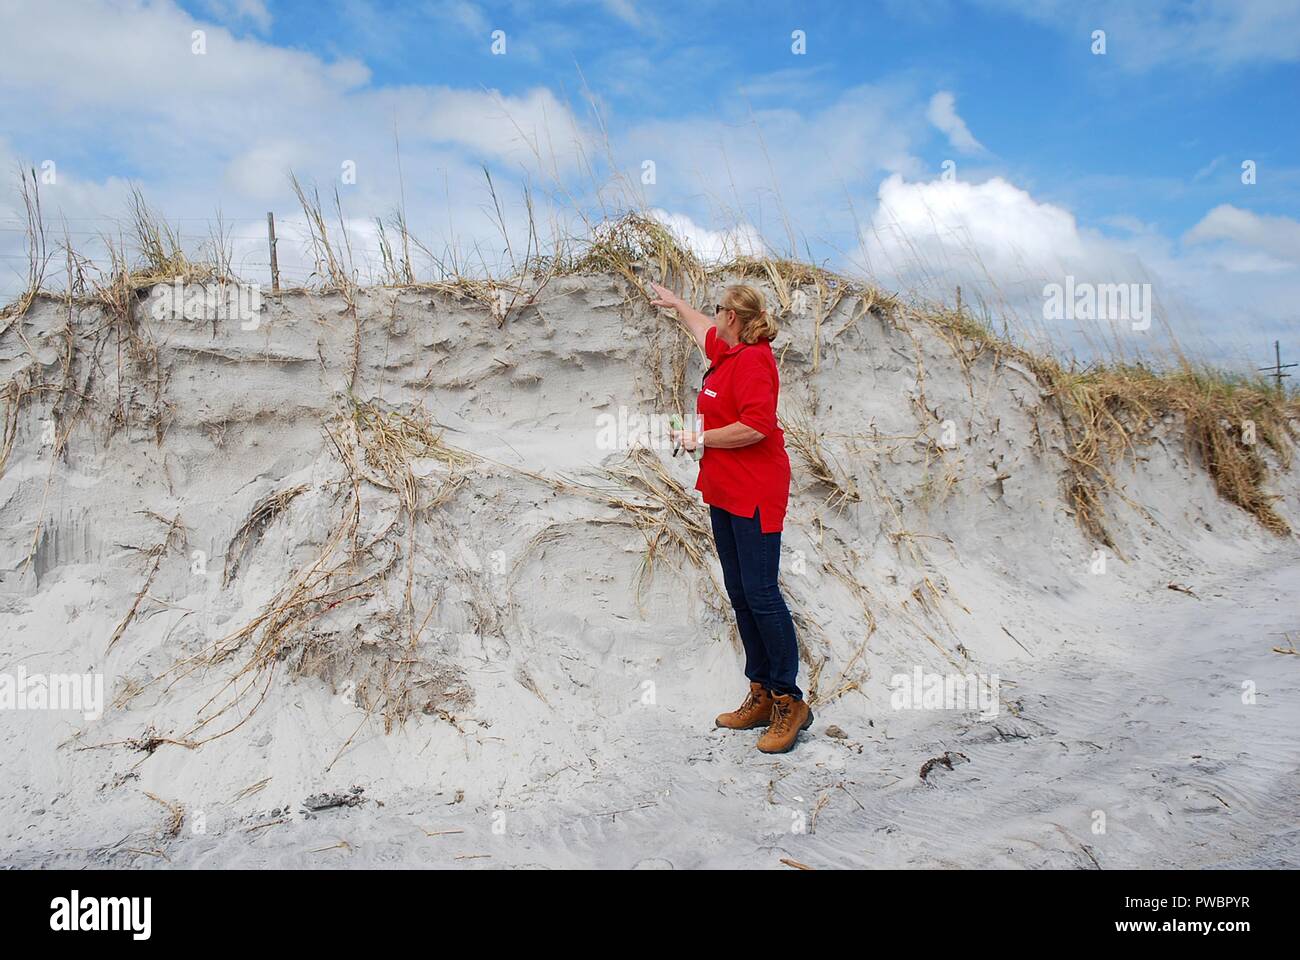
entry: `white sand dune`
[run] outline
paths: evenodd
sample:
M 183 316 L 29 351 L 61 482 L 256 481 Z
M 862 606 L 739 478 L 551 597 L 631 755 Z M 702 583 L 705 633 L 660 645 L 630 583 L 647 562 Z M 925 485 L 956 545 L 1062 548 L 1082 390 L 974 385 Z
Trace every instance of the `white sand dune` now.
M 1300 634 L 1300 545 L 1223 500 L 1172 418 L 1115 471 L 1103 568 L 1064 499 L 1061 421 L 1030 370 L 990 352 L 963 358 L 926 323 L 873 311 L 859 318 L 851 296 L 815 325 L 812 304 L 782 319 L 782 418 L 814 420 L 838 487 L 819 482 L 793 448 L 794 486 L 783 544 L 783 587 L 796 617 L 816 722 L 788 756 L 759 755 L 752 734 L 713 730 L 713 715 L 738 704 L 746 685 L 716 562 L 696 535 L 708 526 L 689 458 L 600 447 L 600 415 L 667 413 L 692 402 L 702 367 L 694 345 L 611 276 L 559 276 L 501 326 L 486 305 L 439 291 L 361 291 L 355 320 L 339 295 L 268 298 L 259 328 L 142 317 L 136 336 L 122 338 L 97 308 L 44 299 L 0 340 L 2 379 L 34 387 L 10 413 L 12 446 L 0 480 L 0 674 L 103 673 L 109 703 L 98 718 L 60 710 L 0 710 L 0 863 L 7 865 L 597 867 L 849 866 L 1200 867 L 1300 865 L 1300 657 L 1274 652 Z M 890 677 L 914 670 L 998 676 L 1000 711 L 892 709 Z M 1300 482 L 1267 451 L 1278 513 L 1293 525 L 1300 516 Z M 74 424 L 62 456 L 53 459 L 46 423 Z M 324 793 L 353 800 L 310 813 L 304 801 Z M 444 444 L 424 447 L 414 424 L 426 418 Z

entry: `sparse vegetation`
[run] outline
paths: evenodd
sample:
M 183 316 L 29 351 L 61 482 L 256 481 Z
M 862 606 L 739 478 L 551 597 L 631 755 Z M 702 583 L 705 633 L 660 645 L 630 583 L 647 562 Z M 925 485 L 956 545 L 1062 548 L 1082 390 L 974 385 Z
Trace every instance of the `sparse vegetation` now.
M 589 235 L 543 255 L 534 229 L 508 277 L 470 276 L 434 257 L 412 236 L 400 211 L 380 226 L 383 288 L 427 292 L 481 304 L 498 327 L 520 314 L 555 276 L 598 274 L 626 283 L 622 308 L 643 334 L 658 406 L 679 411 L 694 393 L 685 386 L 693 344 L 669 325 L 642 323 L 649 279 L 664 283 L 697 300 L 714 285 L 744 279 L 765 284 L 775 300 L 774 313 L 802 325 L 811 316 L 811 349 L 801 358 L 815 374 L 824 349 L 869 316 L 909 337 L 915 355 L 917 436 L 901 438 L 927 450 L 919 507 L 942 506 L 961 478 L 929 434 L 936 417 L 926 402 L 920 333 L 932 330 L 955 356 L 974 396 L 974 372 L 1012 361 L 1031 373 L 1043 397 L 1032 413 L 1063 436 L 1062 494 L 1083 531 L 1099 543 L 1115 547 L 1106 512 L 1113 499 L 1134 505 L 1115 476 L 1146 444 L 1180 435 L 1221 496 L 1279 535 L 1290 531 L 1268 488 L 1270 463 L 1290 467 L 1300 402 L 1256 379 L 1234 377 L 1178 359 L 1167 370 L 1131 363 L 1079 364 L 1029 350 L 966 309 L 907 303 L 864 282 L 789 258 L 745 256 L 705 265 L 660 222 L 637 212 L 596 225 Z M 725 595 L 713 578 L 707 513 L 652 452 L 639 448 L 602 469 L 606 484 L 593 485 L 493 462 L 454 447 L 421 409 L 397 410 L 350 394 L 339 421 L 326 428 L 330 447 L 342 469 L 339 522 L 317 554 L 293 570 L 256 617 L 153 681 L 127 690 L 128 700 L 150 685 L 234 659 L 239 666 L 190 732 L 158 741 L 193 746 L 239 727 L 265 695 L 278 663 L 323 679 L 359 678 L 358 701 L 390 728 L 415 711 L 457 701 L 456 678 L 411 652 L 433 611 L 414 610 L 415 530 L 464 483 L 464 470 L 492 465 L 611 508 L 645 538 L 637 598 L 660 562 L 682 562 L 709 575 L 708 603 L 725 612 Z M 4 386 L 0 472 L 22 430 L 28 404 L 47 403 L 56 422 L 56 455 L 84 411 L 100 410 L 108 433 L 145 426 L 161 446 L 170 424 L 164 346 L 138 311 L 141 291 L 174 277 L 205 282 L 234 282 L 223 228 L 218 224 L 205 255 L 187 256 L 180 239 L 133 191 L 129 239 L 104 237 L 110 267 L 98 272 L 64 242 L 68 285 L 57 295 L 42 288 L 49 257 L 35 184 L 24 178 L 32 239 L 28 290 L 1 314 L 0 336 L 26 337 L 23 321 L 38 298 L 57 299 L 68 315 L 57 364 L 20 363 Z M 782 424 L 803 480 L 825 492 L 821 502 L 838 512 L 871 496 L 892 528 L 884 534 L 919 576 L 901 591 L 902 615 L 950 661 L 958 662 L 930 633 L 946 623 L 943 606 L 956 602 L 941 577 L 932 576 L 917 542 L 941 537 L 907 529 L 901 503 L 870 468 L 865 476 L 817 422 L 814 388 L 811 404 L 785 394 Z M 339 201 L 328 219 L 317 193 L 292 182 L 307 219 L 316 264 L 313 293 L 338 294 L 354 324 L 350 388 L 355 391 L 364 335 L 357 299 L 363 294 Z M 225 580 L 242 575 L 262 533 L 298 503 L 308 487 L 295 484 L 260 499 L 229 543 Z M 362 488 L 395 500 L 393 522 L 375 536 L 362 533 Z M 861 584 L 847 561 L 824 571 L 845 584 L 862 606 L 868 639 L 876 629 L 878 599 Z M 824 696 L 834 699 L 861 684 L 850 671 L 863 655 L 865 637 Z M 170 527 L 139 597 L 112 638 L 115 643 L 128 628 L 178 527 Z M 827 657 L 804 642 L 800 652 L 812 671 L 812 698 Z M 342 611 L 351 608 L 366 620 L 370 634 L 344 633 Z M 420 280 L 410 250 L 426 252 L 438 276 Z M 437 484 L 411 468 L 416 460 L 441 464 Z M 818 625 L 803 610 L 794 610 L 802 634 L 817 635 Z M 405 567 L 405 584 L 388 597 L 389 581 Z M 212 436 L 217 445 L 226 437 L 224 423 Z

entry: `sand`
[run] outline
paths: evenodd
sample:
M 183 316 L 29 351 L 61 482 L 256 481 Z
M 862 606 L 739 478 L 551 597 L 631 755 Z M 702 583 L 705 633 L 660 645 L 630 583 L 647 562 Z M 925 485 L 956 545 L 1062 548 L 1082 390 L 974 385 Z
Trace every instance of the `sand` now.
M 1096 552 L 1064 500 L 1061 427 L 1031 372 L 985 353 L 966 364 L 927 324 L 874 312 L 858 317 L 851 297 L 815 324 L 813 296 L 786 318 L 774 348 L 782 369 L 782 419 L 813 418 L 838 486 L 822 484 L 793 448 L 794 488 L 783 543 L 783 587 L 796 619 L 816 721 L 793 753 L 773 758 L 753 749 L 757 734 L 715 731 L 712 717 L 739 704 L 746 683 L 715 557 L 682 551 L 708 523 L 688 458 L 601 447 L 601 419 L 672 413 L 692 402 L 703 359 L 669 318 L 632 301 L 618 277 L 557 277 L 501 325 L 487 304 L 439 290 L 361 291 L 355 317 L 338 294 L 266 296 L 257 324 L 141 318 L 138 337 L 121 348 L 98 308 L 42 299 L 0 342 L 4 381 L 61 382 L 70 328 L 80 411 L 64 395 L 55 433 L 74 423 L 59 459 L 48 442 L 53 390 L 24 398 L 0 484 L 0 674 L 101 674 L 108 702 L 97 717 L 69 710 L 0 710 L 0 863 L 10 866 L 773 867 L 1211 867 L 1300 865 L 1294 799 L 1300 786 L 1300 657 L 1283 652 L 1299 634 L 1300 545 L 1221 499 L 1173 420 L 1118 469 L 1106 523 L 1118 549 Z M 998 709 L 894 709 L 890 678 L 915 671 L 998 678 Z M 412 416 L 443 444 L 407 447 L 407 463 L 366 460 L 373 410 Z M 296 595 L 301 622 L 275 637 L 239 631 Z M 1270 483 L 1284 519 L 1300 520 L 1298 477 L 1274 461 Z M 649 571 L 641 518 L 664 519 Z

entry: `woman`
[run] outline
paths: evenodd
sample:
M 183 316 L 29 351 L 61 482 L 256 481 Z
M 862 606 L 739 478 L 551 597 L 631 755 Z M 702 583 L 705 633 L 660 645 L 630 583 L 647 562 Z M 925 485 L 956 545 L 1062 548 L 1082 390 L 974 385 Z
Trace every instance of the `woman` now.
M 688 450 L 703 448 L 696 488 L 708 505 L 725 584 L 744 646 L 750 691 L 739 709 L 716 717 L 716 726 L 732 729 L 768 728 L 757 743 L 764 753 L 786 752 L 795 745 L 799 732 L 812 724 L 813 716 L 796 684 L 799 660 L 793 621 L 778 586 L 780 542 L 791 477 L 790 466 L 776 414 L 780 380 L 769 342 L 778 334 L 760 292 L 747 285 L 729 285 L 711 320 L 665 287 L 655 284 L 655 307 L 673 310 L 704 351 L 710 364 L 697 399 L 697 410 L 703 417 L 703 432 L 672 431 L 673 440 Z

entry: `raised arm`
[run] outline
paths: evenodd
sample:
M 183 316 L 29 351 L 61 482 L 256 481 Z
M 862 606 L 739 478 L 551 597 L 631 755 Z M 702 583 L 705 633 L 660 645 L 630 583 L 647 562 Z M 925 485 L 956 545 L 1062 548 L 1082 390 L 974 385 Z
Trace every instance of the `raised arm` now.
M 694 338 L 702 351 L 708 329 L 714 325 L 712 319 L 692 307 L 672 291 L 658 284 L 652 283 L 653 288 L 660 298 L 652 301 L 652 305 L 659 308 L 672 310 L 677 314 L 678 318 Z

